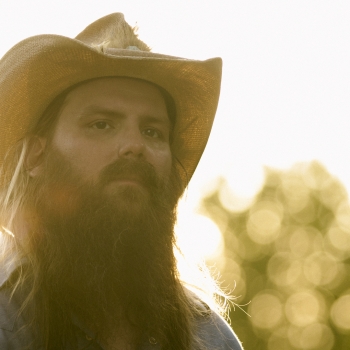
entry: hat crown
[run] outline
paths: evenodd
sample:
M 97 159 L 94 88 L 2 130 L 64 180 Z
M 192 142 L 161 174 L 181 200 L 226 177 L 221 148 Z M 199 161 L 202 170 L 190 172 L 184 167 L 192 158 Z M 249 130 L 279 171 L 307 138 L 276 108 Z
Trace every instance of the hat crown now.
M 103 51 L 108 48 L 121 49 L 126 49 L 130 47 L 136 47 L 142 51 L 150 51 L 150 48 L 142 41 L 138 37 L 136 33 L 136 28 L 131 27 L 125 20 L 123 13 L 114 13 L 99 19 L 91 24 L 76 36 L 76 39 L 84 43 L 101 51 Z

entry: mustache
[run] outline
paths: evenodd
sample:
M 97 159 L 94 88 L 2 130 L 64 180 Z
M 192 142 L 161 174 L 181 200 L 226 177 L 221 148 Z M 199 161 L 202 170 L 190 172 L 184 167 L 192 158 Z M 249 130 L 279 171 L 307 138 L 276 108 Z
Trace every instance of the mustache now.
M 137 160 L 122 158 L 106 166 L 102 171 L 100 177 L 100 184 L 105 185 L 113 181 L 121 179 L 135 179 L 140 182 L 144 185 L 152 189 L 157 188 L 160 180 L 153 166 L 149 163 L 143 160 Z

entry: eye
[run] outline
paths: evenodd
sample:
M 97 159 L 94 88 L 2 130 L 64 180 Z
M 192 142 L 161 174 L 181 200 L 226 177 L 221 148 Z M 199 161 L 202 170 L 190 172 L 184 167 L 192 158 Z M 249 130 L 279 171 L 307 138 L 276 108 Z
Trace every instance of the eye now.
M 108 129 L 112 128 L 110 124 L 108 122 L 104 121 L 98 121 L 91 124 L 91 126 L 92 128 L 102 130 Z
M 147 128 L 149 129 L 145 129 L 142 133 L 147 136 L 153 138 L 160 138 L 162 137 L 161 133 L 157 130 L 152 128 Z

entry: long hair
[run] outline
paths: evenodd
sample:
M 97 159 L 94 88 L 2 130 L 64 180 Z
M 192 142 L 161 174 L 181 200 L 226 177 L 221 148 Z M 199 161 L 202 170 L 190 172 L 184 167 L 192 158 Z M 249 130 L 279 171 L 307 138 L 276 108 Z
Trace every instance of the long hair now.
M 19 216 L 31 193 L 28 189 L 30 179 L 26 163 L 26 157 L 31 146 L 32 139 L 37 135 L 50 137 L 67 95 L 75 86 L 73 86 L 62 93 L 52 101 L 43 114 L 38 123 L 23 139 L 19 140 L 7 154 L 0 171 L 0 237 L 1 241 L 0 248 L 0 259 L 6 270 L 23 259 L 26 259 L 26 268 L 20 268 L 13 286 L 13 292 L 29 281 L 31 282 L 29 291 L 21 307 L 21 313 L 37 298 L 42 282 L 42 278 L 38 272 L 40 265 L 30 253 L 34 246 L 30 231 L 27 237 L 16 234 Z M 176 308 L 179 316 L 175 315 L 174 321 L 178 324 L 169 325 L 168 333 L 170 345 L 167 349 L 188 349 L 190 344 L 195 345 L 199 349 L 205 349 L 204 345 L 197 339 L 195 326 L 195 317 L 201 317 L 203 312 L 202 308 L 198 308 L 198 302 L 195 297 L 187 292 L 178 278 L 179 282 L 178 295 Z M 207 274 L 205 278 L 210 289 L 210 297 L 214 293 L 223 295 L 217 286 Z M 50 332 L 49 325 L 44 325 L 42 336 L 47 349 L 50 345 Z M 174 114 L 173 105 L 166 103 L 170 109 L 171 120 L 174 124 Z M 47 321 L 51 320 L 49 316 L 41 315 Z M 211 305 L 219 305 L 215 300 Z M 223 311 L 222 307 L 216 310 Z M 173 248 L 176 249 L 176 241 Z M 174 341 L 177 345 L 171 345 Z
M 4 269 L 6 274 L 11 271 L 12 267 L 17 264 L 19 260 L 23 257 L 18 246 L 18 241 L 13 232 L 15 232 L 15 220 L 23 205 L 27 191 L 26 191 L 29 179 L 29 177 L 25 169 L 24 163 L 28 148 L 28 139 L 24 138 L 13 147 L 8 153 L 0 170 L 0 256 L 0 260 Z

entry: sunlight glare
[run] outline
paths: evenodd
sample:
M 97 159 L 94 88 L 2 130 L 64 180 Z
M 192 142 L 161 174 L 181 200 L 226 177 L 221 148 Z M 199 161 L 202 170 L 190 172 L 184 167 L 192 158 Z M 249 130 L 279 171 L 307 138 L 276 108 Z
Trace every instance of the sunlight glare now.
M 198 261 L 210 257 L 218 253 L 222 244 L 222 235 L 217 225 L 210 219 L 202 215 L 179 211 L 178 220 L 175 229 L 178 244 L 180 249 L 187 259 Z

